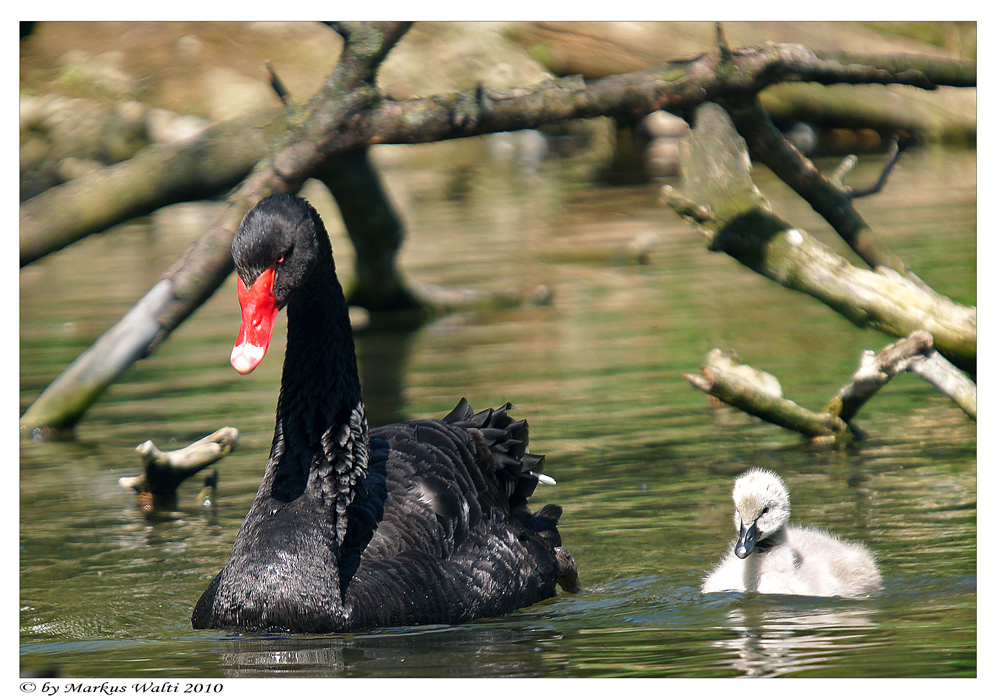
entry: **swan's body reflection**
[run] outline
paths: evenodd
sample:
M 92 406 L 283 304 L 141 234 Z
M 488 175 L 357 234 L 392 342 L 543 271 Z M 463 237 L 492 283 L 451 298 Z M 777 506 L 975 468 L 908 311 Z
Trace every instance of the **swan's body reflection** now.
M 796 597 L 769 596 L 742 600 L 727 613 L 728 626 L 735 634 L 733 638 L 714 641 L 714 646 L 726 650 L 735 669 L 746 676 L 772 676 L 837 664 L 846 647 L 856 650 L 859 636 L 872 637 L 872 629 L 878 625 L 874 617 L 876 610 L 854 603 L 832 606 L 827 600 Z M 849 632 L 853 627 L 858 633 Z M 824 604 L 818 608 L 812 604 Z

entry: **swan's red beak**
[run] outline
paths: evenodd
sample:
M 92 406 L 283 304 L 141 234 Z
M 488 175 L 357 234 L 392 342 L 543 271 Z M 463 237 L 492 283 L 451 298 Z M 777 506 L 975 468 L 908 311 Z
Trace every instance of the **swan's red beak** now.
M 273 267 L 264 271 L 254 282 L 251 288 L 247 289 L 242 280 L 237 275 L 238 289 L 238 296 L 242 312 L 242 320 L 237 340 L 231 355 L 231 364 L 241 374 L 247 374 L 253 371 L 265 356 L 271 337 L 272 330 L 278 307 L 273 291 L 275 269 Z

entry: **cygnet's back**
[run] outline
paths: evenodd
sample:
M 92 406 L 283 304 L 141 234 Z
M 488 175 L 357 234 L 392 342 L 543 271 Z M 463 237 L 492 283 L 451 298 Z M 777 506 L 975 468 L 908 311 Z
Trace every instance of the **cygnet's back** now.
M 737 591 L 755 591 L 761 593 L 825 596 L 860 597 L 869 595 L 883 588 L 881 577 L 871 553 L 863 546 L 819 530 L 789 525 L 790 505 L 788 490 L 779 476 L 769 470 L 754 468 L 737 478 L 732 492 L 736 510 L 734 519 L 739 535 L 733 547 L 705 579 L 702 592 Z

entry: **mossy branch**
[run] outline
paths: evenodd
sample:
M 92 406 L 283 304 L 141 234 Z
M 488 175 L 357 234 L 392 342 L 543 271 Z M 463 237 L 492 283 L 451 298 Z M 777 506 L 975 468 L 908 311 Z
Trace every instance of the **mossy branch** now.
M 974 372 L 976 364 L 977 308 L 961 305 L 918 282 L 882 265 L 871 271 L 854 266 L 800 228 L 791 225 L 772 213 L 769 204 L 750 178 L 750 162 L 745 144 L 736 132 L 724 109 L 708 102 L 697 109 L 695 126 L 688 141 L 682 148 L 683 188 L 665 187 L 663 198 L 676 212 L 691 221 L 709 240 L 709 249 L 726 253 L 747 267 L 785 287 L 815 297 L 858 326 L 874 329 L 899 338 L 924 329 L 933 335 L 935 348 L 958 367 Z
M 863 435 L 853 422 L 861 408 L 896 375 L 908 371 L 923 377 L 951 399 L 972 418 L 976 420 L 976 386 L 965 374 L 944 360 L 934 349 L 931 335 L 924 331 L 918 331 L 885 347 L 877 354 L 869 351 L 862 354 L 859 368 L 852 377 L 820 411 L 810 410 L 783 396 L 780 384 L 773 376 L 740 362 L 735 353 L 713 349 L 706 355 L 701 374 L 684 374 L 686 379 L 696 388 L 729 405 L 781 427 L 797 432 L 814 441 L 825 442 L 848 441 Z

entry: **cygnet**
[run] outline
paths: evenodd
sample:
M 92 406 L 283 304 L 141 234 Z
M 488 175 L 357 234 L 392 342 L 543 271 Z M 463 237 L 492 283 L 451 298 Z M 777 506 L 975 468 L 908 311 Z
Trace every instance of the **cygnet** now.
M 795 595 L 863 597 L 882 589 L 882 579 L 872 555 L 864 546 L 818 530 L 789 525 L 790 505 L 788 489 L 778 475 L 766 469 L 753 468 L 736 479 L 733 491 L 735 506 L 734 521 L 739 534 L 731 553 L 727 553 L 705 579 L 701 592 L 737 591 Z

